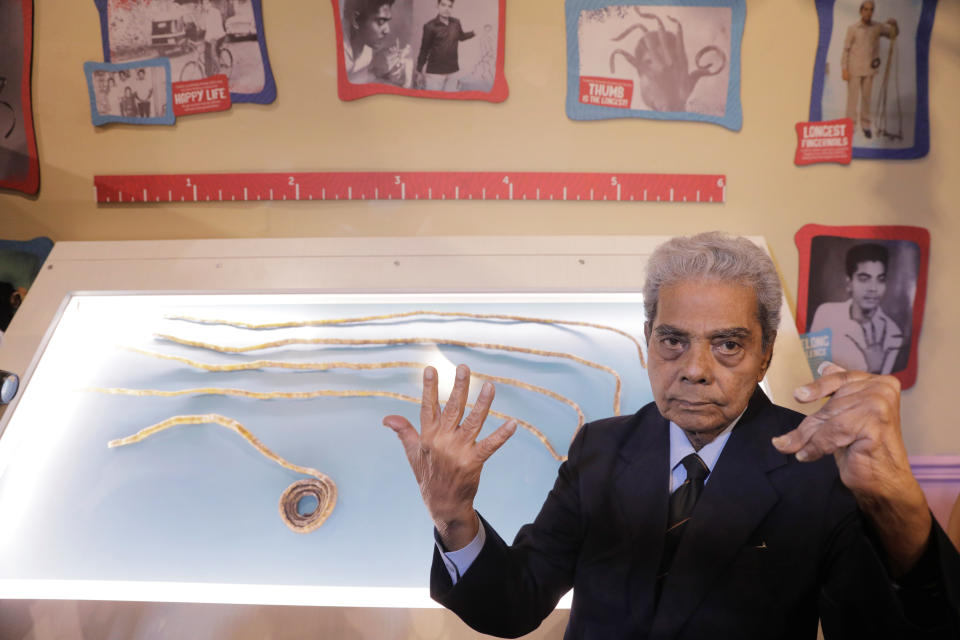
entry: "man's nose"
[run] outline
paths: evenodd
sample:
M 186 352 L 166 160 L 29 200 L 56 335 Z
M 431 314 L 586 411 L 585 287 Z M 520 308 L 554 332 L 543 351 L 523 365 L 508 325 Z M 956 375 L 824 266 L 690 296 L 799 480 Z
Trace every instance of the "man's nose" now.
M 390 30 L 389 23 L 384 23 L 382 32 L 384 36 L 388 34 L 389 34 Z
M 712 369 L 713 361 L 710 345 L 705 343 L 693 342 L 682 357 L 683 358 L 680 371 L 682 381 L 697 384 L 708 384 L 712 383 L 713 379 Z

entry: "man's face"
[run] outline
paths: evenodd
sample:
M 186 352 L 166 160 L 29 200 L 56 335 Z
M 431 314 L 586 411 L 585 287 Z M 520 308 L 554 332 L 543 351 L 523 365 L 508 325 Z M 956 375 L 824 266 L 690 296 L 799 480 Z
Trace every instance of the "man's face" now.
M 439 0 L 438 5 L 438 15 L 445 18 L 449 18 L 452 14 L 453 2 L 452 0 Z
M 358 33 L 362 43 L 375 49 L 380 47 L 390 30 L 389 23 L 392 17 L 391 7 L 385 4 L 380 6 L 377 12 L 362 20 L 358 25 Z
M 758 301 L 754 290 L 746 285 L 710 279 L 690 279 L 661 288 L 656 317 L 646 325 L 648 352 L 648 372 L 656 404 L 661 414 L 689 433 L 714 436 L 742 413 L 766 369 L 772 354 L 772 345 L 762 348 L 762 330 L 758 317 Z
M 882 262 L 876 261 L 865 261 L 858 264 L 852 277 L 848 278 L 848 284 L 853 302 L 862 310 L 868 312 L 876 309 L 884 295 L 886 287 L 886 271 Z
M 145 77 L 145 71 L 143 70 L 138 70 L 137 75 L 137 77 L 141 80 L 143 80 Z
M 871 22 L 874 11 L 874 3 L 869 1 L 863 3 L 860 9 L 860 14 L 863 22 L 867 23 Z

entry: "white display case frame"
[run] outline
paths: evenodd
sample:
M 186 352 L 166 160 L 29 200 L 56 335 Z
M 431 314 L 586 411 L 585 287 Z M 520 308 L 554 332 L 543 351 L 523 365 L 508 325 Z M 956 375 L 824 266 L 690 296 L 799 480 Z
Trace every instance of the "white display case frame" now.
M 575 292 L 636 293 L 642 288 L 645 263 L 652 249 L 667 238 L 658 236 L 570 237 L 473 237 L 272 239 L 102 242 L 58 242 L 0 344 L 0 367 L 21 375 L 21 391 L 0 418 L 0 439 L 70 297 L 85 294 L 161 293 L 165 294 L 330 293 L 571 293 Z M 103 624 L 104 637 L 118 617 L 139 619 L 144 630 L 155 624 L 180 630 L 174 636 L 203 628 L 204 637 L 244 637 L 228 619 L 254 619 L 270 628 L 273 618 L 280 629 L 292 619 L 303 621 L 303 632 L 324 630 L 335 637 L 408 637 L 413 627 L 426 637 L 475 637 L 453 614 L 437 609 L 424 589 L 347 589 L 331 587 L 265 587 L 258 585 L 202 584 L 139 584 L 112 585 L 86 581 L 0 581 L 0 631 L 13 619 L 29 614 L 34 621 L 79 617 L 84 624 Z M 784 302 L 775 356 L 765 383 L 775 401 L 796 409 L 791 389 L 811 379 L 789 307 Z M 557 610 L 532 638 L 561 630 L 567 613 Z M 306 607 L 293 615 L 289 607 Z M 765 249 L 763 238 L 751 238 Z M 57 637 L 82 637 L 68 633 Z

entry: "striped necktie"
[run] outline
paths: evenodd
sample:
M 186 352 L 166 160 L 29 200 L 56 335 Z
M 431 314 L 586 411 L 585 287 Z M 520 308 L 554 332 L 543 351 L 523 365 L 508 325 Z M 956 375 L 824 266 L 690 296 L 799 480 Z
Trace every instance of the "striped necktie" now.
M 669 510 L 668 527 L 665 534 L 664 548 L 657 577 L 657 593 L 659 593 L 663 581 L 668 573 L 681 538 L 693 511 L 695 505 L 702 491 L 706 477 L 710 472 L 703 461 L 697 454 L 693 453 L 680 460 L 687 473 L 687 477 L 683 484 L 673 492 L 669 500 Z

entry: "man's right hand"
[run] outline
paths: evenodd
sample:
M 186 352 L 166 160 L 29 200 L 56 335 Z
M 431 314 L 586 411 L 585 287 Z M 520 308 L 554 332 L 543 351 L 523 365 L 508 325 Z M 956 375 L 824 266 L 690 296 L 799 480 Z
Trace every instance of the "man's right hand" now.
M 451 551 L 463 548 L 476 536 L 479 524 L 473 507 L 483 463 L 516 432 L 516 422 L 510 419 L 481 441 L 476 440 L 486 418 L 494 396 L 494 387 L 490 382 L 485 383 L 471 412 L 463 419 L 469 387 L 470 373 L 468 366 L 460 365 L 457 370 L 455 383 L 448 401 L 441 412 L 438 400 L 437 371 L 431 366 L 424 370 L 419 434 L 407 419 L 397 415 L 385 416 L 383 424 L 395 431 L 401 442 L 420 489 L 423 500 L 446 548 Z
M 842 71 L 842 80 L 846 82 L 850 81 L 850 75 L 849 70 L 845 69 L 843 70 Z

